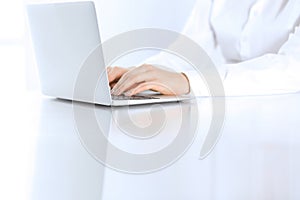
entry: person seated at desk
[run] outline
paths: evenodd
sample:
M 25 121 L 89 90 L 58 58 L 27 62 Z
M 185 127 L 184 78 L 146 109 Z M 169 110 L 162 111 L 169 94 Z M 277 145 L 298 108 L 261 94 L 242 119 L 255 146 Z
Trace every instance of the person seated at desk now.
M 231 96 L 250 95 L 265 95 L 300 92 L 300 0 L 246 0 L 242 1 L 234 0 L 203 0 L 197 1 L 184 29 L 182 34 L 187 36 L 199 44 L 207 53 L 212 59 L 220 73 L 223 83 L 225 91 L 225 95 Z M 179 64 L 171 60 L 166 60 L 165 52 L 162 52 L 146 62 L 147 63 L 138 67 L 127 68 L 117 67 L 108 67 L 108 75 L 112 90 L 112 94 L 116 95 L 125 94 L 130 96 L 146 90 L 152 90 L 157 91 L 163 94 L 170 95 L 170 89 L 177 95 L 186 94 L 190 92 L 190 87 L 198 87 L 191 84 L 193 78 L 192 75 L 167 70 L 156 67 L 154 64 L 166 63 L 168 67 L 172 68 Z

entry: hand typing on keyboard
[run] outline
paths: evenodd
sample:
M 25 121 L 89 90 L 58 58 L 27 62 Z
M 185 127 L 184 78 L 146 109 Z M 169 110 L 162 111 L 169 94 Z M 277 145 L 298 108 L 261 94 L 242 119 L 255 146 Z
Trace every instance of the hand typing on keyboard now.
M 127 68 L 115 67 L 108 67 L 107 70 L 109 82 L 112 89 L 112 95 L 119 95 L 123 94 L 127 96 L 132 96 L 137 94 L 143 91 L 150 90 L 156 91 L 166 95 L 180 95 L 189 93 L 190 89 L 188 78 L 185 74 L 181 73 L 174 72 L 159 68 L 155 66 L 146 64 L 138 67 Z

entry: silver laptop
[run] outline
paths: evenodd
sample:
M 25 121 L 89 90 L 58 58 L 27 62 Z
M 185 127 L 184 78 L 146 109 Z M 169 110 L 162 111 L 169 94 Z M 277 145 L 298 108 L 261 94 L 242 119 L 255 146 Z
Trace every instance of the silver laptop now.
M 107 73 L 100 73 L 105 71 L 105 64 L 103 56 L 102 49 L 95 50 L 101 43 L 94 2 L 73 2 L 71 3 L 32 4 L 27 5 L 27 12 L 31 35 L 38 67 L 41 85 L 42 93 L 46 95 L 64 99 L 86 102 L 110 106 L 117 106 L 141 104 L 166 102 L 179 101 L 189 99 L 189 96 L 169 96 L 148 94 L 144 94 L 131 97 L 121 96 L 111 96 Z M 84 66 L 89 72 L 81 71 Z M 99 74 L 96 81 L 95 74 Z M 89 57 L 89 61 L 85 60 Z

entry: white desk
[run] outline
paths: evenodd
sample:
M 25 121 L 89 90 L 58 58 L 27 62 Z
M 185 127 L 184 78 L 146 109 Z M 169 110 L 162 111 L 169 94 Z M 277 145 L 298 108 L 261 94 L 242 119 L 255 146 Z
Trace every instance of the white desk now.
M 139 174 L 124 173 L 104 166 L 98 162 L 96 152 L 91 152 L 85 144 L 82 133 L 78 134 L 73 113 L 72 102 L 46 98 L 35 94 L 24 94 L 23 101 L 13 100 L 4 100 L 1 106 L 2 111 L 14 111 L 9 114 L 2 115 L 0 150 L 1 163 L 1 173 L 0 186 L 5 189 L 0 192 L 0 199 L 10 199 L 54 200 L 121 200 L 149 199 L 192 200 L 201 199 L 206 200 L 277 199 L 300 199 L 300 94 L 263 97 L 226 98 L 226 118 L 222 134 L 219 141 L 211 153 L 203 160 L 198 159 L 202 144 L 205 140 L 211 117 L 209 99 L 199 99 L 196 105 L 191 105 L 186 103 L 181 106 L 175 103 L 171 104 L 163 104 L 155 109 L 165 109 L 165 117 L 164 129 L 158 135 L 153 135 L 149 132 L 141 132 L 140 136 L 122 132 L 117 125 L 126 125 L 129 118 L 124 118 L 122 112 L 98 106 L 94 109 L 99 123 L 111 143 L 126 152 L 135 153 L 151 153 L 165 148 L 174 141 L 182 120 L 190 119 L 191 113 L 197 105 L 199 113 L 199 124 L 197 134 L 192 143 L 183 156 L 167 167 L 151 173 Z M 130 118 L 140 127 L 146 127 L 152 123 L 148 107 L 139 106 L 130 109 Z M 116 124 L 114 118 L 124 119 Z M 83 108 L 89 106 L 82 104 Z

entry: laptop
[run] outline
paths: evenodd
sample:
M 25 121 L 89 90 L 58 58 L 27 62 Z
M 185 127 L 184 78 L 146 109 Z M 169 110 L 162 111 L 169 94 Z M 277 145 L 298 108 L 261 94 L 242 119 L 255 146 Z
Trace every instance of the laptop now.
M 101 71 L 106 73 L 106 66 L 104 61 L 102 49 L 97 49 L 101 44 L 96 12 L 95 6 L 93 2 L 73 2 L 69 3 L 31 4 L 27 5 L 27 13 L 30 31 L 39 73 L 42 93 L 48 96 L 64 99 L 92 103 L 109 106 L 121 106 L 143 104 L 169 102 L 180 101 L 189 99 L 189 96 L 169 96 L 151 93 L 151 92 L 129 97 L 124 95 L 116 96 L 111 95 L 107 73 L 100 74 Z M 91 68 L 90 72 L 88 72 L 78 80 L 79 74 L 82 74 L 82 67 Z M 99 77 L 93 83 L 91 79 L 99 72 Z M 86 58 L 90 58 L 88 62 Z

